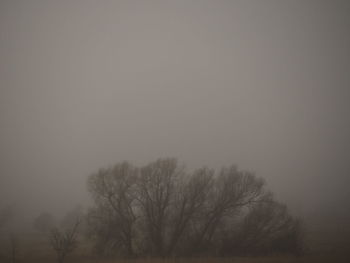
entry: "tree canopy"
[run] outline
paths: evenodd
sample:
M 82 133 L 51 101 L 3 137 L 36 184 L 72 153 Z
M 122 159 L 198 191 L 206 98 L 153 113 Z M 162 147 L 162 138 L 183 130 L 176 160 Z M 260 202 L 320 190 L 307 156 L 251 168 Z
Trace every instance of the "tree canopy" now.
M 100 170 L 89 177 L 88 182 L 88 188 L 94 200 L 94 206 L 90 210 L 88 216 L 89 232 L 95 243 L 96 250 L 100 253 L 115 253 L 128 256 L 146 255 L 159 256 L 214 255 L 233 255 L 275 253 L 300 253 L 302 249 L 302 240 L 300 222 L 289 214 L 285 206 L 275 201 L 271 192 L 266 189 L 264 180 L 247 171 L 241 171 L 235 166 L 225 167 L 218 171 L 204 167 L 189 172 L 173 158 L 157 160 L 141 167 L 137 167 L 128 162 L 121 162 L 110 168 Z

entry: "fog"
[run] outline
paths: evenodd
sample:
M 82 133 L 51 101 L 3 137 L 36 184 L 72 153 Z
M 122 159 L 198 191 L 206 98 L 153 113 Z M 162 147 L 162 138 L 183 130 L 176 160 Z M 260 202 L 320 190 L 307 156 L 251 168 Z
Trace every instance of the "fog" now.
M 175 157 L 190 169 L 203 166 L 216 168 L 235 164 L 266 179 L 268 186 L 280 201 L 287 203 L 293 213 L 301 217 L 316 216 L 320 214 L 344 215 L 349 213 L 350 123 L 350 31 L 349 3 L 345 1 L 99 1 L 31 1 L 3 0 L 0 4 L 0 201 L 1 205 L 10 204 L 33 217 L 44 210 L 60 214 L 79 204 L 86 206 L 90 203 L 86 185 L 87 176 L 101 168 L 126 160 L 141 165 L 161 157 Z

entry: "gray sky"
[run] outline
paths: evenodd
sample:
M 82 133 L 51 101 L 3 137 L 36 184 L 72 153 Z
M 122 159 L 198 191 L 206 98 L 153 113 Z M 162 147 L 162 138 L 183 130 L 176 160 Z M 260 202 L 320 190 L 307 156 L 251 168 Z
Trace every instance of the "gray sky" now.
M 13 203 L 39 213 L 42 209 L 63 211 L 79 203 L 86 204 L 86 176 L 101 168 L 126 159 L 140 165 L 160 157 L 177 157 L 191 168 L 206 165 L 216 168 L 234 163 L 242 169 L 248 169 L 265 178 L 279 199 L 288 203 L 299 214 L 315 213 L 321 209 L 333 209 L 349 204 L 350 132 L 350 4 L 346 1 L 217 1 L 82 1 L 33 1 L 0 0 L 0 203 Z

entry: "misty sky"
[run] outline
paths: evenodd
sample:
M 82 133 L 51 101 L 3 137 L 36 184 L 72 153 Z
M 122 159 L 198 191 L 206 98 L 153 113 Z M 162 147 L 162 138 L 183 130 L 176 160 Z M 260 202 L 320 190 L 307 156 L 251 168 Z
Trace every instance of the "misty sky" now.
M 0 0 L 0 204 L 10 204 L 39 213 L 43 210 L 64 211 L 76 205 L 87 203 L 86 179 L 89 174 L 120 161 L 128 160 L 141 165 L 160 157 L 176 157 L 190 168 L 206 165 L 215 168 L 236 163 L 241 169 L 247 169 L 265 178 L 279 200 L 289 203 L 293 210 L 302 215 L 316 213 L 321 209 L 346 209 L 339 207 L 349 205 L 350 159 L 350 4 L 346 1 L 259 1 L 189 0 L 165 1 L 36 1 Z

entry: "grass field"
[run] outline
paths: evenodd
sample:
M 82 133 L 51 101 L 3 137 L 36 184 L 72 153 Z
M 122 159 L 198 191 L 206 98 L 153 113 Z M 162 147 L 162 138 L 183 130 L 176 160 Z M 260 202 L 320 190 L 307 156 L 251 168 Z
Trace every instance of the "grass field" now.
M 82 262 L 91 263 L 280 263 L 309 263 L 307 262 L 316 263 L 326 263 L 341 262 L 348 263 L 350 258 L 342 257 L 323 257 L 319 256 L 291 257 L 286 256 L 266 257 L 244 257 L 222 258 L 177 258 L 161 259 L 157 258 L 123 259 L 107 259 L 92 257 L 72 255 L 65 260 L 66 263 Z M 21 263 L 53 263 L 57 261 L 54 255 L 39 256 L 31 255 L 19 258 L 14 262 Z M 13 262 L 9 259 L 2 261 L 0 260 L 2 263 Z
M 137 263 L 280 263 L 309 263 L 307 262 L 316 263 L 350 262 L 350 257 L 330 256 L 313 256 L 309 255 L 300 257 L 286 256 L 249 257 L 212 258 L 144 258 L 132 259 L 110 258 L 103 258 L 95 256 L 91 254 L 91 247 L 85 242 L 80 242 L 77 249 L 65 259 L 64 263 Z M 6 240 L 0 245 L 0 263 L 54 263 L 57 262 L 56 255 L 49 245 L 46 237 L 32 234 L 28 235 L 24 235 L 20 237 L 16 254 L 16 260 L 13 262 L 11 258 L 11 250 Z

